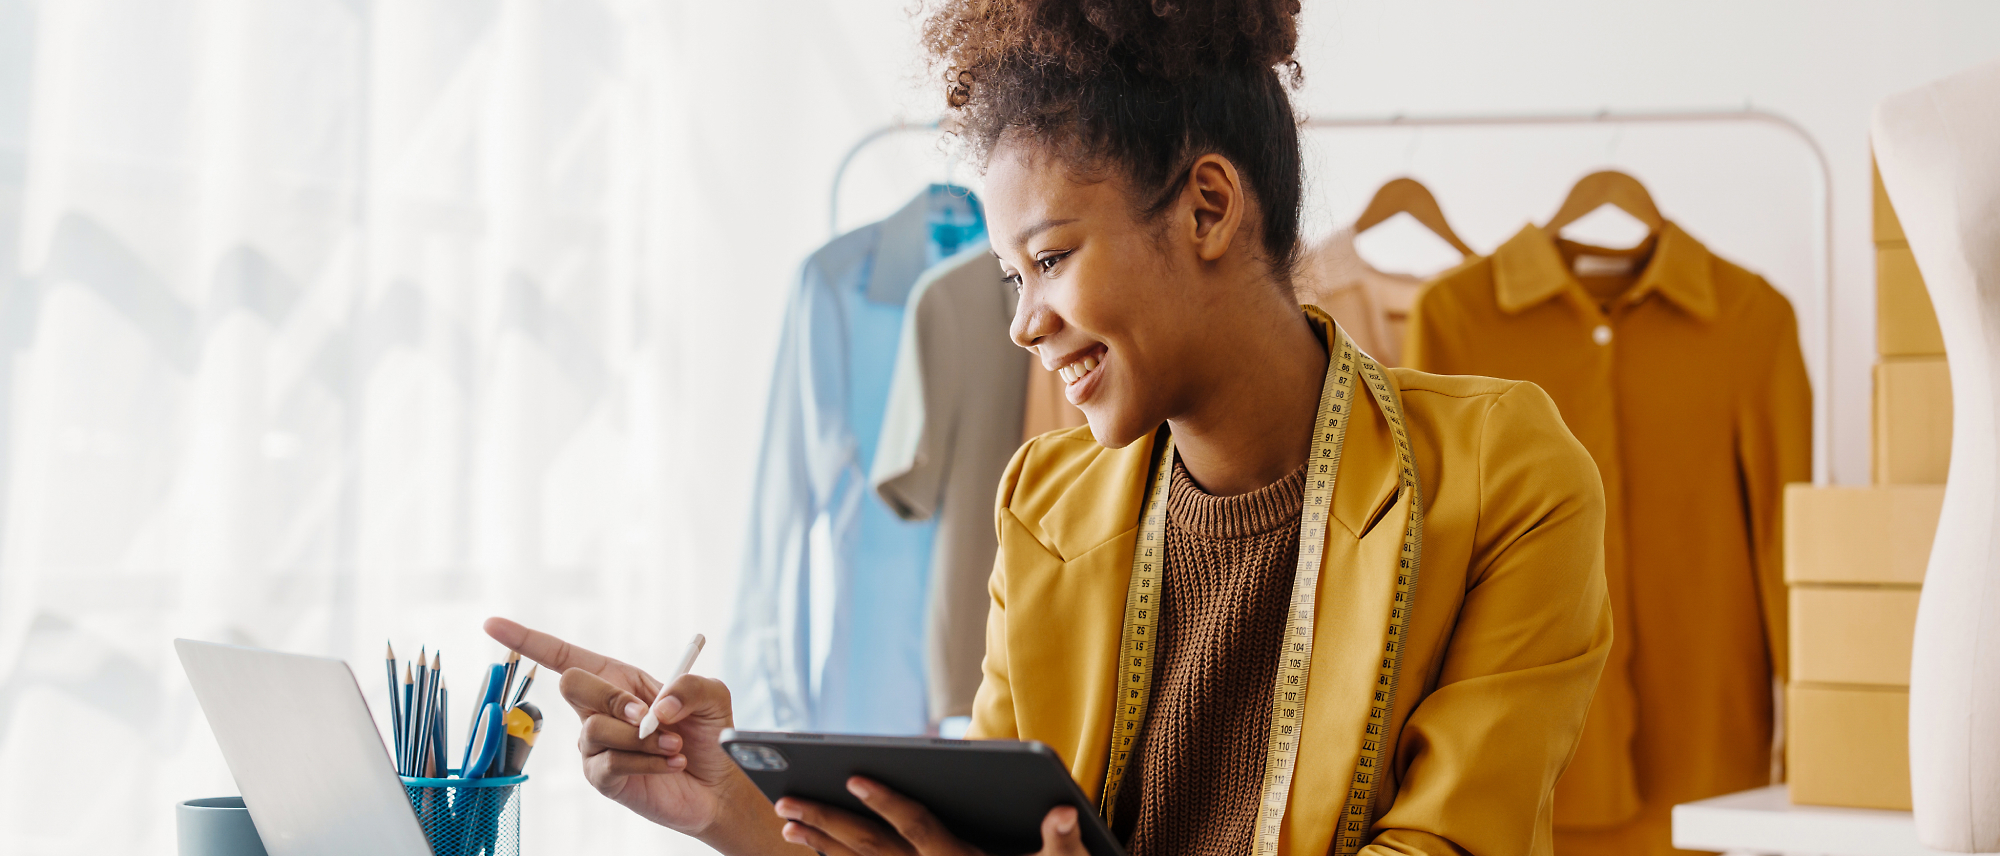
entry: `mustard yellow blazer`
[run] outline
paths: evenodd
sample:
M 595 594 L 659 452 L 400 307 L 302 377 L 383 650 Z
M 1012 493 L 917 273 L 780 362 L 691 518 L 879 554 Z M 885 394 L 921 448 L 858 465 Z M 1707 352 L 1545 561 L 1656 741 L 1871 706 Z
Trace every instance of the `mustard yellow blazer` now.
M 1550 854 L 1551 792 L 1573 753 L 1613 636 L 1603 569 L 1604 497 L 1593 459 L 1571 435 L 1548 396 L 1530 383 L 1389 369 L 1400 394 L 1419 468 L 1425 517 L 1421 570 L 1391 722 L 1388 779 L 1379 787 L 1368 854 Z M 1017 451 L 1000 484 L 996 516 L 999 537 L 982 684 L 976 696 L 971 737 L 1040 740 L 1057 750 L 1086 794 L 1096 799 L 1105 777 L 1124 604 L 1153 439 L 1114 450 L 1097 444 L 1086 427 L 1042 435 Z M 1389 615 L 1400 543 L 1411 505 L 1398 489 L 1391 433 L 1378 407 L 1357 407 L 1347 432 L 1322 567 L 1303 735 L 1280 843 L 1284 856 L 1328 854 L 1361 747 Z

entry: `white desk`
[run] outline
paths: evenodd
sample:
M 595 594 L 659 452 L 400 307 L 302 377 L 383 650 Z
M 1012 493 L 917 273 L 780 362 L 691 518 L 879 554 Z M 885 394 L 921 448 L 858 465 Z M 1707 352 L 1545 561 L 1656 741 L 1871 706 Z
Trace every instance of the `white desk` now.
M 1672 813 L 1673 843 L 1678 848 L 1792 856 L 1930 856 L 1945 853 L 1922 846 L 1917 840 L 1910 812 L 1791 805 L 1784 785 L 1777 785 L 1675 806 Z

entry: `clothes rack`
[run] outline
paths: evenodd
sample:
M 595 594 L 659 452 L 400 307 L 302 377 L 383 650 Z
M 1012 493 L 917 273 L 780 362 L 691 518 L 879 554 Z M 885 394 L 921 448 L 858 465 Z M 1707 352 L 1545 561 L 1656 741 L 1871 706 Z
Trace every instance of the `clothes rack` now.
M 1488 114 L 1394 114 L 1383 116 L 1335 116 L 1308 118 L 1300 123 L 1301 130 L 1333 130 L 1440 127 L 1470 128 L 1489 127 L 1708 124 L 1751 124 L 1775 127 L 1801 142 L 1817 166 L 1815 202 L 1820 211 L 1816 252 L 1820 298 L 1818 384 L 1814 398 L 1813 472 L 1815 485 L 1830 484 L 1834 423 L 1832 418 L 1834 295 L 1832 279 L 1834 218 L 1831 163 L 1818 141 L 1799 123 L 1779 113 L 1753 107 L 1713 109 L 1646 111 L 1603 109 L 1591 112 L 1500 113 Z M 845 172 L 863 149 L 884 138 L 903 133 L 936 133 L 941 127 L 937 120 L 925 121 L 897 121 L 871 131 L 856 142 L 842 158 L 834 175 L 829 208 L 829 228 L 837 231 L 839 196 Z

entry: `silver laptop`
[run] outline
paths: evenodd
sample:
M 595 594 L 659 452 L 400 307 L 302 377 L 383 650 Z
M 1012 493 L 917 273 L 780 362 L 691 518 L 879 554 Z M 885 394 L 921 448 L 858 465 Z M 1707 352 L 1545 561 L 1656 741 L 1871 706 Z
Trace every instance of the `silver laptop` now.
M 359 853 L 392 856 L 431 856 L 431 851 L 350 668 L 340 660 L 176 639 L 177 652 L 265 847 L 271 856 L 352 856 Z

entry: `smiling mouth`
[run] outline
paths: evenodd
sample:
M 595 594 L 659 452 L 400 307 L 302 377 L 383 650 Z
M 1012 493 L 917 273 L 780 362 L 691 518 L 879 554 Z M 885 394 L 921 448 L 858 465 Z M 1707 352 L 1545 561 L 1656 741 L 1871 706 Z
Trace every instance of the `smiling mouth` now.
M 1075 384 L 1087 378 L 1099 365 L 1098 355 L 1092 354 L 1064 365 L 1056 370 L 1058 375 L 1068 384 Z

